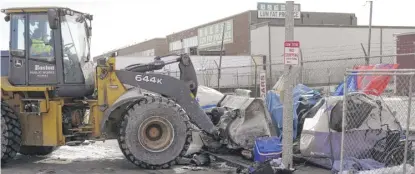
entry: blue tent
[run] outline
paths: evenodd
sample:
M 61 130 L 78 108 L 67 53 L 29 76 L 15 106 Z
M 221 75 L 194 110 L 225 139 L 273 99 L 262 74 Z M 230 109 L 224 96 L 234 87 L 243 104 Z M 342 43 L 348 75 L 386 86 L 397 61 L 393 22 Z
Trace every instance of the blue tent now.
M 352 92 L 357 91 L 357 75 L 351 75 L 349 76 L 348 76 L 346 80 L 347 84 L 347 88 L 348 92 Z M 342 96 L 344 92 L 344 82 L 341 82 L 336 89 L 336 91 L 332 94 L 335 96 Z
M 300 103 L 300 98 L 302 97 L 306 99 L 309 103 L 314 104 L 321 98 L 320 94 L 312 89 L 304 85 L 300 84 L 293 89 L 293 139 L 296 139 L 297 135 L 297 133 L 298 121 L 302 118 L 298 118 L 297 109 L 299 107 Z M 280 95 L 278 94 L 274 91 L 268 91 L 267 95 L 266 96 L 266 100 L 267 108 L 270 114 L 275 127 L 276 127 L 277 131 L 282 133 L 283 123 L 283 104 L 281 100 L 280 102 Z M 281 134 L 277 136 L 281 136 Z

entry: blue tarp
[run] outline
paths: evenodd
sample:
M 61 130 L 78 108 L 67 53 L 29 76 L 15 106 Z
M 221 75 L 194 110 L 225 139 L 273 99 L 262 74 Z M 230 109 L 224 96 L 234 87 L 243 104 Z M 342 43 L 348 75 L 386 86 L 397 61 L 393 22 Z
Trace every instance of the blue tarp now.
M 355 75 L 351 75 L 349 76 L 348 76 L 346 80 L 348 88 L 348 92 L 353 92 L 357 91 L 357 76 Z M 336 89 L 336 90 L 333 95 L 334 96 L 342 96 L 344 92 L 344 82 L 341 82 Z
M 296 139 L 297 135 L 298 120 L 302 118 L 298 118 L 297 109 L 300 104 L 300 97 L 302 97 L 306 99 L 310 104 L 315 104 L 321 97 L 319 93 L 304 85 L 300 84 L 293 89 L 293 139 Z M 273 123 L 276 125 L 274 125 L 279 131 L 276 132 L 282 132 L 283 116 L 283 108 L 282 103 L 280 100 L 280 96 L 274 91 L 268 91 L 266 98 L 267 109 L 271 115 Z M 281 135 L 277 135 L 280 136 L 281 138 Z

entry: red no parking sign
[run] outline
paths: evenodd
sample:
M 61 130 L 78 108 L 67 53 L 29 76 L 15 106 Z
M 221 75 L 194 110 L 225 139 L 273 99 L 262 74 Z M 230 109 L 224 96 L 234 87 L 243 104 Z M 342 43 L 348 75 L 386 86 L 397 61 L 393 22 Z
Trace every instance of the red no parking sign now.
M 289 65 L 297 65 L 299 64 L 300 50 L 300 42 L 298 41 L 285 41 L 284 44 L 284 64 Z

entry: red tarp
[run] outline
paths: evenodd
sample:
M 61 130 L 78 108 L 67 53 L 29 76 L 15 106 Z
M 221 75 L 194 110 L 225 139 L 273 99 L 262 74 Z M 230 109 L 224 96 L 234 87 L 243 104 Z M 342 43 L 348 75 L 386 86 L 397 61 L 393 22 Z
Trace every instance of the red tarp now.
M 378 96 L 381 95 L 387 86 L 390 80 L 391 76 L 389 75 L 358 75 L 357 78 L 357 89 L 367 94 L 376 95 Z M 399 65 L 397 64 L 376 64 L 378 65 L 359 66 L 355 66 L 354 69 L 359 70 L 380 69 L 397 69 Z

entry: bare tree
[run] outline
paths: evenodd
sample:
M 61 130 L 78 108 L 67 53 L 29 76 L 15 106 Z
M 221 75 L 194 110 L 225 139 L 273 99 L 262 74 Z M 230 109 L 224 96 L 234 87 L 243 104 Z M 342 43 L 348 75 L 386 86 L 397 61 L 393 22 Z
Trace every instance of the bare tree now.
M 215 71 L 214 68 L 214 64 L 205 57 L 201 57 L 199 63 L 201 68 L 197 70 L 200 72 L 201 77 L 203 81 L 203 85 L 208 86 L 212 86 L 211 81 Z

